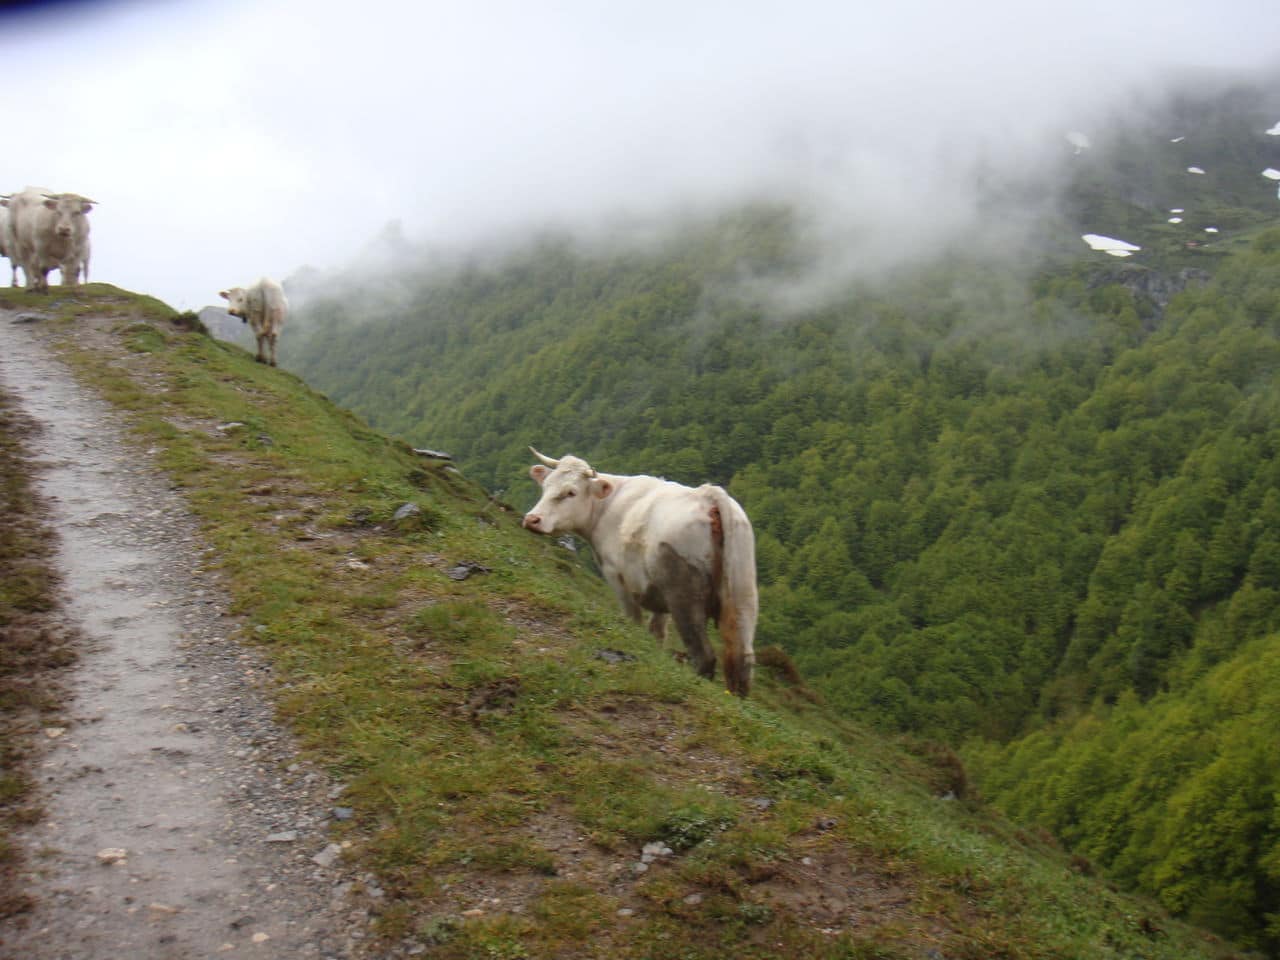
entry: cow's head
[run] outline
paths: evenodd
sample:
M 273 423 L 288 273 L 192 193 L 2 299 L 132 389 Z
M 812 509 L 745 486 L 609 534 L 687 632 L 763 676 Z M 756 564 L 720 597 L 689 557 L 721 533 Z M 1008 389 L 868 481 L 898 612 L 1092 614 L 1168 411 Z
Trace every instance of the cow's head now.
M 219 295 L 229 301 L 227 311 L 232 316 L 239 317 L 247 323 L 247 291 L 243 288 L 236 287 L 229 290 L 220 291 Z
M 542 487 L 542 495 L 539 501 L 524 517 L 523 526 L 538 533 L 551 534 L 558 532 L 583 532 L 589 529 L 596 502 L 609 496 L 614 488 L 611 482 L 599 476 L 589 464 L 579 458 L 567 455 L 558 460 L 551 459 L 530 448 L 542 463 L 530 467 L 530 475 Z
M 95 202 L 79 195 L 78 194 L 43 194 L 43 205 L 55 213 L 53 228 L 58 237 L 69 238 L 78 232 L 82 234 L 88 228 L 84 217 L 92 210 Z

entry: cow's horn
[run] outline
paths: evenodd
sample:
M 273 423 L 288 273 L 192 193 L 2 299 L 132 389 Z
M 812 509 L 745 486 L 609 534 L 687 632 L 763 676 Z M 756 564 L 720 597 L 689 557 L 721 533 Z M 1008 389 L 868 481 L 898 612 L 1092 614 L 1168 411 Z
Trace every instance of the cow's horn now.
M 534 455 L 544 464 L 554 470 L 559 464 L 559 460 L 554 460 L 542 454 L 531 446 L 529 448 Z

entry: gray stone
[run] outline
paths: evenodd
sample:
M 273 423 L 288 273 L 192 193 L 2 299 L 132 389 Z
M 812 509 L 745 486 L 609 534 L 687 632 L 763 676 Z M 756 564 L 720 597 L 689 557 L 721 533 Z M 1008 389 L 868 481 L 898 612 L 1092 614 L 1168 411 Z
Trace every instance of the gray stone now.
M 409 518 L 420 516 L 422 512 L 420 507 L 416 504 L 411 502 L 407 502 L 398 508 L 394 513 L 392 519 L 396 522 L 400 522 Z

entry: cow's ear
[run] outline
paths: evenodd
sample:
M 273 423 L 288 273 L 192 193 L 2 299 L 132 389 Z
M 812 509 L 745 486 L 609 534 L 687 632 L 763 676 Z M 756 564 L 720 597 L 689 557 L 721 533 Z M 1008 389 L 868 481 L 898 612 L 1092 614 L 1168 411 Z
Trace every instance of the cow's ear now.
M 219 296 L 225 299 L 229 299 L 229 295 L 228 291 L 219 291 Z
M 541 486 L 550 471 L 546 466 L 540 464 L 536 464 L 530 467 L 530 476 Z
M 83 214 L 87 214 L 91 212 L 93 208 L 93 204 L 90 202 L 84 202 L 81 207 L 81 211 Z
M 603 499 L 609 496 L 613 492 L 614 486 L 610 481 L 601 479 L 592 480 L 592 487 L 594 495 L 599 499 Z

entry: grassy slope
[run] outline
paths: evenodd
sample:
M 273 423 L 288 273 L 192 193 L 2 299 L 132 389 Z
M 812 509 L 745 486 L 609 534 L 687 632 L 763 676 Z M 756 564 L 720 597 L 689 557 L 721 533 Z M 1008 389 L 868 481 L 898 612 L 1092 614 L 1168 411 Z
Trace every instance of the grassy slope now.
M 73 660 L 69 637 L 52 623 L 49 613 L 55 605 L 56 577 L 53 569 L 51 532 L 41 521 L 41 506 L 32 488 L 24 441 L 34 427 L 7 395 L 0 391 L 0 920 L 26 909 L 30 901 L 15 879 L 23 858 L 11 839 L 13 832 L 40 815 L 32 770 L 42 727 L 52 727 L 61 697 L 58 672 Z
M 1078 874 L 1057 854 L 1011 832 L 974 805 L 936 797 L 937 784 L 959 779 L 832 716 L 766 670 L 746 703 L 700 680 L 621 618 L 603 585 L 559 546 L 519 530 L 517 516 L 464 478 L 373 432 L 286 373 L 255 365 L 247 353 L 174 326 L 156 307 L 97 284 L 62 311 L 116 314 L 115 320 L 59 319 L 65 354 L 112 401 L 135 414 L 137 429 L 190 500 L 228 577 L 246 638 L 269 648 L 277 665 L 279 705 L 309 751 L 347 781 L 354 818 L 336 827 L 354 857 L 387 892 L 380 930 L 389 943 L 409 938 L 430 945 L 434 957 L 1200 957 L 1220 955 L 1219 945 Z M 676 852 L 641 874 L 633 870 L 643 843 L 662 840 Z M 457 582 L 446 571 L 464 560 L 488 569 Z M 405 501 L 421 507 L 419 517 L 397 526 L 390 516 Z M 606 647 L 637 658 L 614 665 L 595 656 Z

